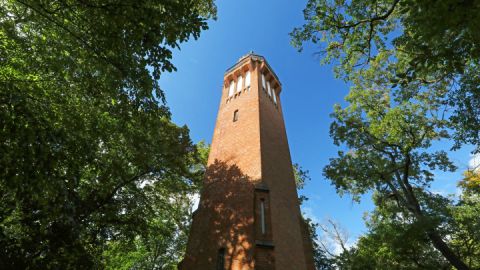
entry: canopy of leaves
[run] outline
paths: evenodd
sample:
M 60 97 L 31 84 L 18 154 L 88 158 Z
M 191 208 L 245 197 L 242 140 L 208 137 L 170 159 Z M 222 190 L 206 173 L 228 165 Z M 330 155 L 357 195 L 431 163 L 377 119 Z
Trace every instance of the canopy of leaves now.
M 103 259 L 106 269 L 175 269 L 185 252 L 191 220 L 194 195 L 198 194 L 200 181 L 189 189 L 178 187 L 178 192 L 171 193 L 172 189 L 165 186 L 167 182 L 154 186 L 149 184 L 144 189 L 144 193 L 149 200 L 149 204 L 152 209 L 152 214 L 147 219 L 147 225 L 145 230 L 138 233 L 133 237 L 127 237 L 120 235 L 114 239 L 108 239 L 107 248 L 103 253 Z M 210 147 L 201 140 L 196 146 L 201 161 L 195 165 L 191 172 L 202 178 L 206 168 L 207 160 Z
M 331 136 L 337 145 L 345 145 L 350 151 L 346 153 L 340 150 L 338 158 L 333 158 L 325 169 L 325 175 L 332 180 L 339 192 L 349 192 L 357 199 L 359 195 L 364 194 L 374 189 L 383 193 L 397 192 L 402 193 L 408 190 L 408 184 L 421 190 L 428 187 L 433 178 L 432 170 L 454 171 L 456 168 L 448 158 L 447 153 L 443 151 L 425 151 L 434 141 L 448 137 L 444 121 L 436 117 L 440 108 L 436 102 L 435 96 L 427 95 L 417 95 L 417 102 L 404 102 L 398 103 L 391 101 L 391 94 L 389 89 L 362 89 L 363 82 L 357 87 L 353 87 L 346 100 L 351 104 L 344 108 L 336 106 L 335 111 L 332 115 L 335 119 L 331 126 Z M 414 207 L 407 202 L 408 195 L 404 194 L 399 200 L 406 203 L 408 207 Z M 365 84 L 372 83 L 365 80 Z
M 295 184 L 296 184 L 297 191 L 299 191 L 303 189 L 307 181 L 311 180 L 311 178 L 309 174 L 309 171 L 301 167 L 298 163 L 294 163 L 292 166 L 293 168 Z M 307 196 L 301 195 L 300 194 L 299 199 L 301 205 L 303 202 L 308 200 Z
M 0 269 L 49 268 L 92 268 L 102 265 L 101 254 L 107 247 L 107 241 L 121 237 L 135 241 L 138 235 L 146 236 L 152 226 L 167 226 L 150 218 L 156 216 L 161 219 L 173 205 L 167 198 L 178 196 L 190 191 L 198 179 L 195 169 L 200 161 L 196 149 L 190 140 L 187 127 L 179 127 L 171 123 L 169 110 L 164 104 L 164 95 L 157 82 L 162 72 L 176 70 L 171 62 L 172 50 L 191 37 L 198 38 L 201 31 L 207 29 L 206 19 L 216 16 L 213 1 L 63 1 L 7 1 L 0 5 L 0 174 Z
M 346 192 L 353 195 L 357 201 L 362 194 L 374 191 L 378 194 L 376 200 L 393 200 L 399 209 L 390 212 L 390 219 L 395 221 L 395 216 L 399 214 L 411 221 L 398 224 L 391 233 L 412 234 L 409 230 L 411 223 L 415 230 L 421 232 L 448 261 L 460 269 L 469 269 L 459 258 L 460 254 L 447 245 L 445 241 L 447 234 L 443 232 L 444 225 L 448 217 L 446 209 L 451 203 L 440 195 L 429 192 L 430 183 L 434 180 L 434 171 L 452 171 L 457 170 L 444 151 L 434 151 L 429 148 L 433 142 L 448 137 L 446 122 L 439 115 L 442 105 L 436 91 L 427 91 L 419 93 L 407 99 L 393 96 L 392 90 L 375 84 L 375 76 L 362 71 L 363 75 L 352 88 L 347 98 L 349 105 L 344 108 L 337 106 L 333 114 L 334 120 L 331 126 L 331 136 L 336 144 L 348 147 L 348 153 L 340 151 L 337 158 L 332 158 L 324 170 L 325 177 L 330 178 L 340 194 Z M 362 85 L 374 85 L 375 89 L 363 89 Z
M 333 269 L 333 261 L 328 258 L 326 253 L 319 243 L 319 236 L 317 232 L 318 224 L 314 222 L 311 218 L 302 217 L 304 222 L 306 223 L 306 227 L 312 244 L 314 264 L 317 270 L 329 270 Z M 311 180 L 311 178 L 308 170 L 304 169 L 302 166 L 297 163 L 292 164 L 296 186 L 298 192 L 304 188 L 307 181 Z M 304 195 L 299 196 L 300 205 L 309 199 Z M 305 216 L 305 214 L 302 215 Z
M 375 211 L 370 215 L 367 223 L 369 231 L 358 239 L 356 246 L 338 256 L 337 262 L 341 269 L 446 269 L 450 269 L 450 266 L 438 251 L 431 246 L 428 238 L 425 234 L 421 224 L 412 219 L 408 214 L 404 216 L 401 210 L 391 208 L 397 208 L 394 203 L 390 202 L 377 206 Z
M 465 172 L 464 173 L 464 179 L 458 184 L 465 189 L 470 191 L 471 192 L 475 192 L 480 193 L 480 169 L 475 169 L 477 170 L 469 170 Z
M 338 269 L 452 269 L 448 263 L 437 250 L 433 248 L 425 234 L 423 225 L 416 220 L 407 212 L 398 207 L 393 199 L 383 198 L 378 193 L 374 196 L 376 208 L 367 218 L 367 224 L 368 232 L 360 237 L 354 247 L 344 251 L 340 254 L 329 258 Z M 442 233 L 444 238 L 448 239 L 448 243 L 459 253 L 469 267 L 473 269 L 479 269 L 478 253 L 480 242 L 478 238 L 480 234 L 478 228 L 480 221 L 473 216 L 478 217 L 480 204 L 478 200 L 478 194 L 472 194 L 464 191 L 460 201 L 443 209 Z
M 402 215 L 410 215 L 413 221 L 442 255 L 458 269 L 469 269 L 467 258 L 457 250 L 453 249 L 454 243 L 448 242 L 444 228 L 447 219 L 452 217 L 445 210 L 452 204 L 447 199 L 428 191 L 435 171 L 452 171 L 456 169 L 445 151 L 435 151 L 429 148 L 438 140 L 454 138 L 455 142 L 454 149 L 469 143 L 476 147 L 475 151 L 480 151 L 479 83 L 478 68 L 480 52 L 480 36 L 477 30 L 480 23 L 480 2 L 450 0 L 442 1 L 386 0 L 365 1 L 325 0 L 309 0 L 304 12 L 306 23 L 292 32 L 292 43 L 301 50 L 306 41 L 318 44 L 324 63 L 336 63 L 336 75 L 351 83 L 352 87 L 347 98 L 349 105 L 343 108 L 337 105 L 333 114 L 334 121 L 331 126 L 331 135 L 337 145 L 347 148 L 347 152 L 340 151 L 337 158 L 332 158 L 324 172 L 340 193 L 348 192 L 358 199 L 359 195 L 374 191 L 383 199 L 391 198 L 402 211 Z M 407 222 L 400 229 L 408 229 Z
M 465 142 L 477 146 L 476 151 L 480 151 L 480 80 L 478 73 L 480 57 L 480 2 L 473 0 L 445 0 L 441 1 L 429 0 L 422 1 L 408 0 L 360 0 L 356 1 L 334 0 L 309 0 L 304 12 L 306 22 L 303 26 L 295 29 L 292 33 L 292 42 L 299 50 L 309 41 L 319 46 L 319 52 L 326 63 L 336 63 L 336 75 L 349 81 L 362 76 L 360 70 L 367 69 L 378 75 L 376 79 L 384 85 L 399 90 L 404 95 L 408 96 L 424 89 L 437 90 L 450 109 L 449 115 L 455 132 L 454 137 L 458 147 Z M 380 54 L 386 55 L 383 65 L 374 65 L 372 61 Z M 385 72 L 391 75 L 387 78 L 382 78 Z

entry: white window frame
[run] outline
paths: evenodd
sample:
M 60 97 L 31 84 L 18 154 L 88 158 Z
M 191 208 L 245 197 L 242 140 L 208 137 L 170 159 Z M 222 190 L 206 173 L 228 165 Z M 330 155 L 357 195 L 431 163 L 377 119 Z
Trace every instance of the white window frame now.
M 275 104 L 277 104 L 276 93 L 275 88 L 274 87 L 272 90 L 273 94 L 272 92 L 273 96 L 273 100 Z
M 241 91 L 243 88 L 243 77 L 240 75 L 237 79 L 237 92 L 241 92 Z
M 251 76 L 250 71 L 248 71 L 246 72 L 245 85 L 247 88 L 250 87 L 251 83 Z
M 271 88 L 270 81 L 267 81 L 267 87 L 269 96 L 272 96 Z
M 262 72 L 262 84 L 264 91 L 266 89 L 265 78 L 265 76 Z
M 234 92 L 234 82 L 232 79 L 229 86 L 229 92 L 228 96 L 230 97 L 233 96 Z

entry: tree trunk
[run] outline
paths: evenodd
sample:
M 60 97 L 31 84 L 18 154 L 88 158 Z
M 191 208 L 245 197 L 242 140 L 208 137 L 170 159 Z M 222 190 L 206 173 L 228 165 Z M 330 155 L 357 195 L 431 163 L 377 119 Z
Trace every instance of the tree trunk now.
M 403 174 L 403 178 L 399 179 L 399 183 L 403 185 L 403 189 L 405 193 L 406 199 L 408 203 L 407 208 L 420 220 L 424 220 L 425 217 L 413 189 L 408 180 L 410 169 L 411 159 L 409 153 L 406 157 L 405 165 Z M 431 228 L 426 231 L 428 237 L 432 242 L 433 246 L 443 255 L 452 266 L 459 270 L 468 270 L 470 269 L 450 248 L 443 240 L 440 235 L 436 232 L 435 228 Z
M 453 252 L 438 234 L 438 233 L 432 230 L 433 231 L 428 231 L 427 234 L 429 238 L 432 242 L 435 248 L 442 253 L 442 254 L 453 266 L 459 270 L 469 270 L 470 268 L 454 253 Z

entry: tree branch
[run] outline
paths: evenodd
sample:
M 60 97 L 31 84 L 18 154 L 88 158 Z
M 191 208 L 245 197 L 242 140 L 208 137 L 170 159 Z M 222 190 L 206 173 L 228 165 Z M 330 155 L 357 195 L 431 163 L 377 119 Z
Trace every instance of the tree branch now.
M 122 181 L 115 186 L 113 188 L 106 196 L 104 196 L 97 201 L 95 202 L 93 207 L 85 207 L 85 211 L 82 211 L 78 216 L 79 220 L 85 220 L 86 218 L 94 213 L 103 207 L 110 202 L 115 195 L 119 190 L 127 185 L 136 181 L 142 177 L 152 172 L 149 170 L 144 172 L 143 172 L 132 177 L 126 180 Z M 88 196 L 88 198 L 96 198 L 96 194 L 92 196 Z
M 354 28 L 361 24 L 368 23 L 373 23 L 376 21 L 384 20 L 388 18 L 393 12 L 394 11 L 396 6 L 399 2 L 401 0 L 395 0 L 390 8 L 384 14 L 370 18 L 362 20 L 360 20 L 354 23 L 351 24 L 339 25 L 334 26 L 339 29 L 347 29 Z

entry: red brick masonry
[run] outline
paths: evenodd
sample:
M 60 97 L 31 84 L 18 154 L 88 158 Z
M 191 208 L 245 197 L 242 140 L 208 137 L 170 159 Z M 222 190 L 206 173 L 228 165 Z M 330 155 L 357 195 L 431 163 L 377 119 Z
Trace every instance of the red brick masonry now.
M 301 216 L 280 100 L 281 85 L 276 75 L 263 57 L 250 53 L 242 58 L 225 73 L 223 89 L 202 192 L 199 207 L 194 214 L 185 259 L 178 265 L 181 270 L 314 270 L 312 246 L 308 231 Z M 245 78 L 249 70 L 251 79 L 250 87 L 246 87 Z M 234 94 L 229 97 L 230 81 L 234 81 Z M 243 80 L 242 87 L 237 92 L 237 81 L 241 75 Z M 266 87 L 262 85 L 262 73 L 265 77 Z M 234 113 L 237 109 L 238 120 L 234 121 Z M 270 82 L 270 95 L 267 82 Z M 262 212 L 264 220 L 262 229 Z

